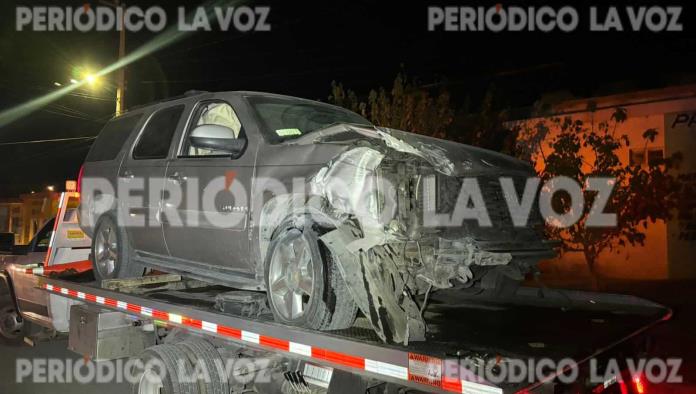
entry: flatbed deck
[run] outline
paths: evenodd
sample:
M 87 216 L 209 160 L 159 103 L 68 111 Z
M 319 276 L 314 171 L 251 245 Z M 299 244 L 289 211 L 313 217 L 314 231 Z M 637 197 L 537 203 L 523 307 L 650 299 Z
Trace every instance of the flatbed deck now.
M 510 393 L 539 386 L 540 382 L 517 384 L 505 382 L 494 384 L 485 381 L 460 366 L 463 360 L 487 361 L 508 358 L 535 360 L 546 358 L 557 360 L 572 358 L 580 364 L 626 342 L 655 324 L 670 317 L 671 311 L 661 305 L 631 296 L 563 290 L 520 287 L 514 298 L 498 298 L 447 291 L 432 293 L 424 318 L 428 324 L 427 341 L 403 345 L 385 344 L 374 334 L 366 320 L 359 318 L 352 329 L 330 332 L 320 332 L 276 324 L 269 313 L 252 318 L 223 313 L 214 308 L 215 294 L 234 290 L 218 286 L 206 286 L 177 290 L 145 288 L 134 294 L 100 288 L 89 275 L 60 278 L 41 277 L 39 286 L 53 293 L 142 317 L 162 321 L 169 324 L 266 350 L 282 352 L 290 356 L 391 382 L 424 391 L 483 393 Z

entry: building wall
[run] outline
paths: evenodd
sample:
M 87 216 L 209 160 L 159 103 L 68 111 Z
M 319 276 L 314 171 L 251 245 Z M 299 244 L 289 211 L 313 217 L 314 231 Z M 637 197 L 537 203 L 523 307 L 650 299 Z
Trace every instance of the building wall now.
M 667 246 L 669 265 L 669 276 L 675 278 L 691 278 L 696 277 L 696 258 L 694 258 L 696 250 L 696 202 L 696 201 L 682 201 L 690 211 L 690 215 L 682 215 L 671 220 L 667 225 Z M 696 190 L 696 105 L 688 108 L 681 108 L 673 112 L 665 114 L 664 125 L 666 135 L 666 154 L 671 154 L 675 152 L 681 152 L 684 160 L 676 171 L 691 183 Z
M 43 225 L 47 221 L 54 217 L 57 211 L 58 203 L 60 194 L 54 192 L 47 191 L 39 193 L 25 194 L 16 199 L 0 201 L 0 232 L 11 232 L 15 234 L 15 243 L 20 245 L 29 243 L 35 234 Z
M 0 233 L 3 232 L 9 232 L 9 222 L 10 208 L 9 204 L 5 204 L 1 202 L 0 203 Z
M 16 199 L 0 201 L 0 232 L 10 232 L 15 234 L 15 243 L 20 243 L 21 239 L 22 217 L 22 205 L 20 200 Z
M 563 103 L 554 108 L 555 116 L 569 116 L 575 120 L 581 120 L 587 125 L 608 122 L 617 107 L 626 108 L 628 119 L 616 129 L 616 135 L 627 134 L 631 147 L 618 152 L 623 163 L 640 159 L 644 150 L 651 151 L 650 156 L 662 150 L 665 157 L 677 151 L 682 152 L 685 159 L 677 174 L 690 174 L 696 180 L 696 167 L 696 87 L 688 86 L 681 88 L 672 88 L 662 91 L 638 92 L 630 95 L 591 99 L 597 109 L 593 112 L 587 112 L 589 99 Z M 597 272 L 602 276 L 611 278 L 640 279 L 696 278 L 696 263 L 693 257 L 696 253 L 696 222 L 693 217 L 672 219 L 667 222 L 648 223 L 645 246 L 628 246 L 617 251 L 602 253 L 597 264 Z M 558 273 L 587 274 L 583 256 L 579 253 L 567 253 L 543 266 Z M 553 128 L 541 146 L 545 155 L 551 152 L 550 141 L 561 131 Z M 657 129 L 659 133 L 655 141 L 646 143 L 642 135 L 644 131 L 651 128 Z M 524 126 L 533 126 L 540 118 L 519 121 Z M 537 161 L 539 170 L 544 164 Z M 674 122 L 679 115 L 679 122 Z

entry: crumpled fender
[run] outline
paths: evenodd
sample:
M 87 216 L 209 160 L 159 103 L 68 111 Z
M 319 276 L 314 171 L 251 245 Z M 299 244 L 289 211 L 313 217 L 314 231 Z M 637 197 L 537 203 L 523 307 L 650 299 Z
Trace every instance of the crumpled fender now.
M 366 251 L 362 249 L 352 253 L 347 246 L 363 238 L 361 232 L 355 225 L 344 224 L 320 237 L 338 263 L 339 269 L 357 305 L 370 322 L 377 335 L 386 342 L 407 344 L 412 341 L 425 341 L 425 323 L 415 302 L 410 295 L 393 261 L 396 255 L 389 245 L 377 245 Z

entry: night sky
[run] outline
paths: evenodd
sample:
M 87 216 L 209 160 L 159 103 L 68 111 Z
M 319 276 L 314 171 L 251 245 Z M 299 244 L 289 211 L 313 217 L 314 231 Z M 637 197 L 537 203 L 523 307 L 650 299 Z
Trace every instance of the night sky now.
M 427 5 L 449 4 L 464 6 L 491 5 L 495 2 L 343 1 L 302 2 L 288 1 L 248 3 L 270 6 L 271 32 L 197 32 L 127 67 L 127 108 L 191 90 L 256 90 L 326 100 L 333 79 L 362 94 L 381 85 L 388 87 L 402 68 L 425 83 L 437 83 L 448 88 L 457 107 L 469 102 L 474 111 L 484 92 L 494 84 L 498 108 L 525 108 L 545 94 L 560 92 L 578 97 L 696 82 L 696 7 L 684 1 L 683 32 L 665 33 L 639 32 L 588 32 L 586 11 L 592 3 L 574 2 L 581 16 L 579 28 L 573 33 L 509 32 L 427 32 Z M 69 83 L 72 68 L 85 65 L 98 69 L 117 60 L 118 32 L 15 32 L 15 5 L 83 5 L 81 1 L 2 3 L 0 8 L 0 112 L 56 89 L 54 82 Z M 82 89 L 0 129 L 0 144 L 7 142 L 95 135 L 114 113 L 114 74 L 98 90 Z M 7 197 L 41 189 L 50 184 L 61 186 L 66 178 L 74 178 L 90 145 L 86 140 L 43 144 L 0 146 L 0 196 Z M 172 21 L 176 17 L 176 6 L 194 7 L 198 2 L 132 2 L 128 5 L 163 5 Z M 131 51 L 154 37 L 155 33 L 141 32 L 127 34 L 127 51 Z M 556 2 L 528 2 L 524 4 L 548 5 Z M 630 4 L 663 5 L 660 1 Z M 514 2 L 502 6 L 523 4 Z

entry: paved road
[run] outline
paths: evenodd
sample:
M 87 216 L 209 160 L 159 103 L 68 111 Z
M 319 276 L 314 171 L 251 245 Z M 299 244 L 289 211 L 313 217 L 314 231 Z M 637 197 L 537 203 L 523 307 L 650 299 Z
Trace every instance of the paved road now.
M 114 383 L 103 384 L 91 383 L 85 384 L 73 381 L 72 383 L 55 383 L 65 379 L 65 374 L 54 368 L 54 374 L 49 373 L 49 364 L 58 365 L 58 361 L 48 361 L 52 360 L 71 360 L 62 365 L 73 365 L 81 363 L 81 357 L 67 350 L 67 340 L 55 340 L 51 342 L 42 342 L 33 347 L 26 346 L 16 347 L 9 347 L 0 345 L 0 382 L 0 393 L 7 394 L 56 394 L 60 393 L 79 394 L 86 393 L 113 394 L 121 394 L 130 392 L 130 386 L 125 383 L 118 384 Z M 29 371 L 22 366 L 28 367 L 32 359 L 37 367 L 33 371 L 39 374 L 37 378 L 47 380 L 52 374 L 54 383 L 32 383 L 33 374 L 25 378 L 18 384 L 18 372 Z M 85 369 L 74 377 L 87 376 L 89 370 Z M 46 360 L 45 366 L 41 365 L 45 361 L 36 360 Z

